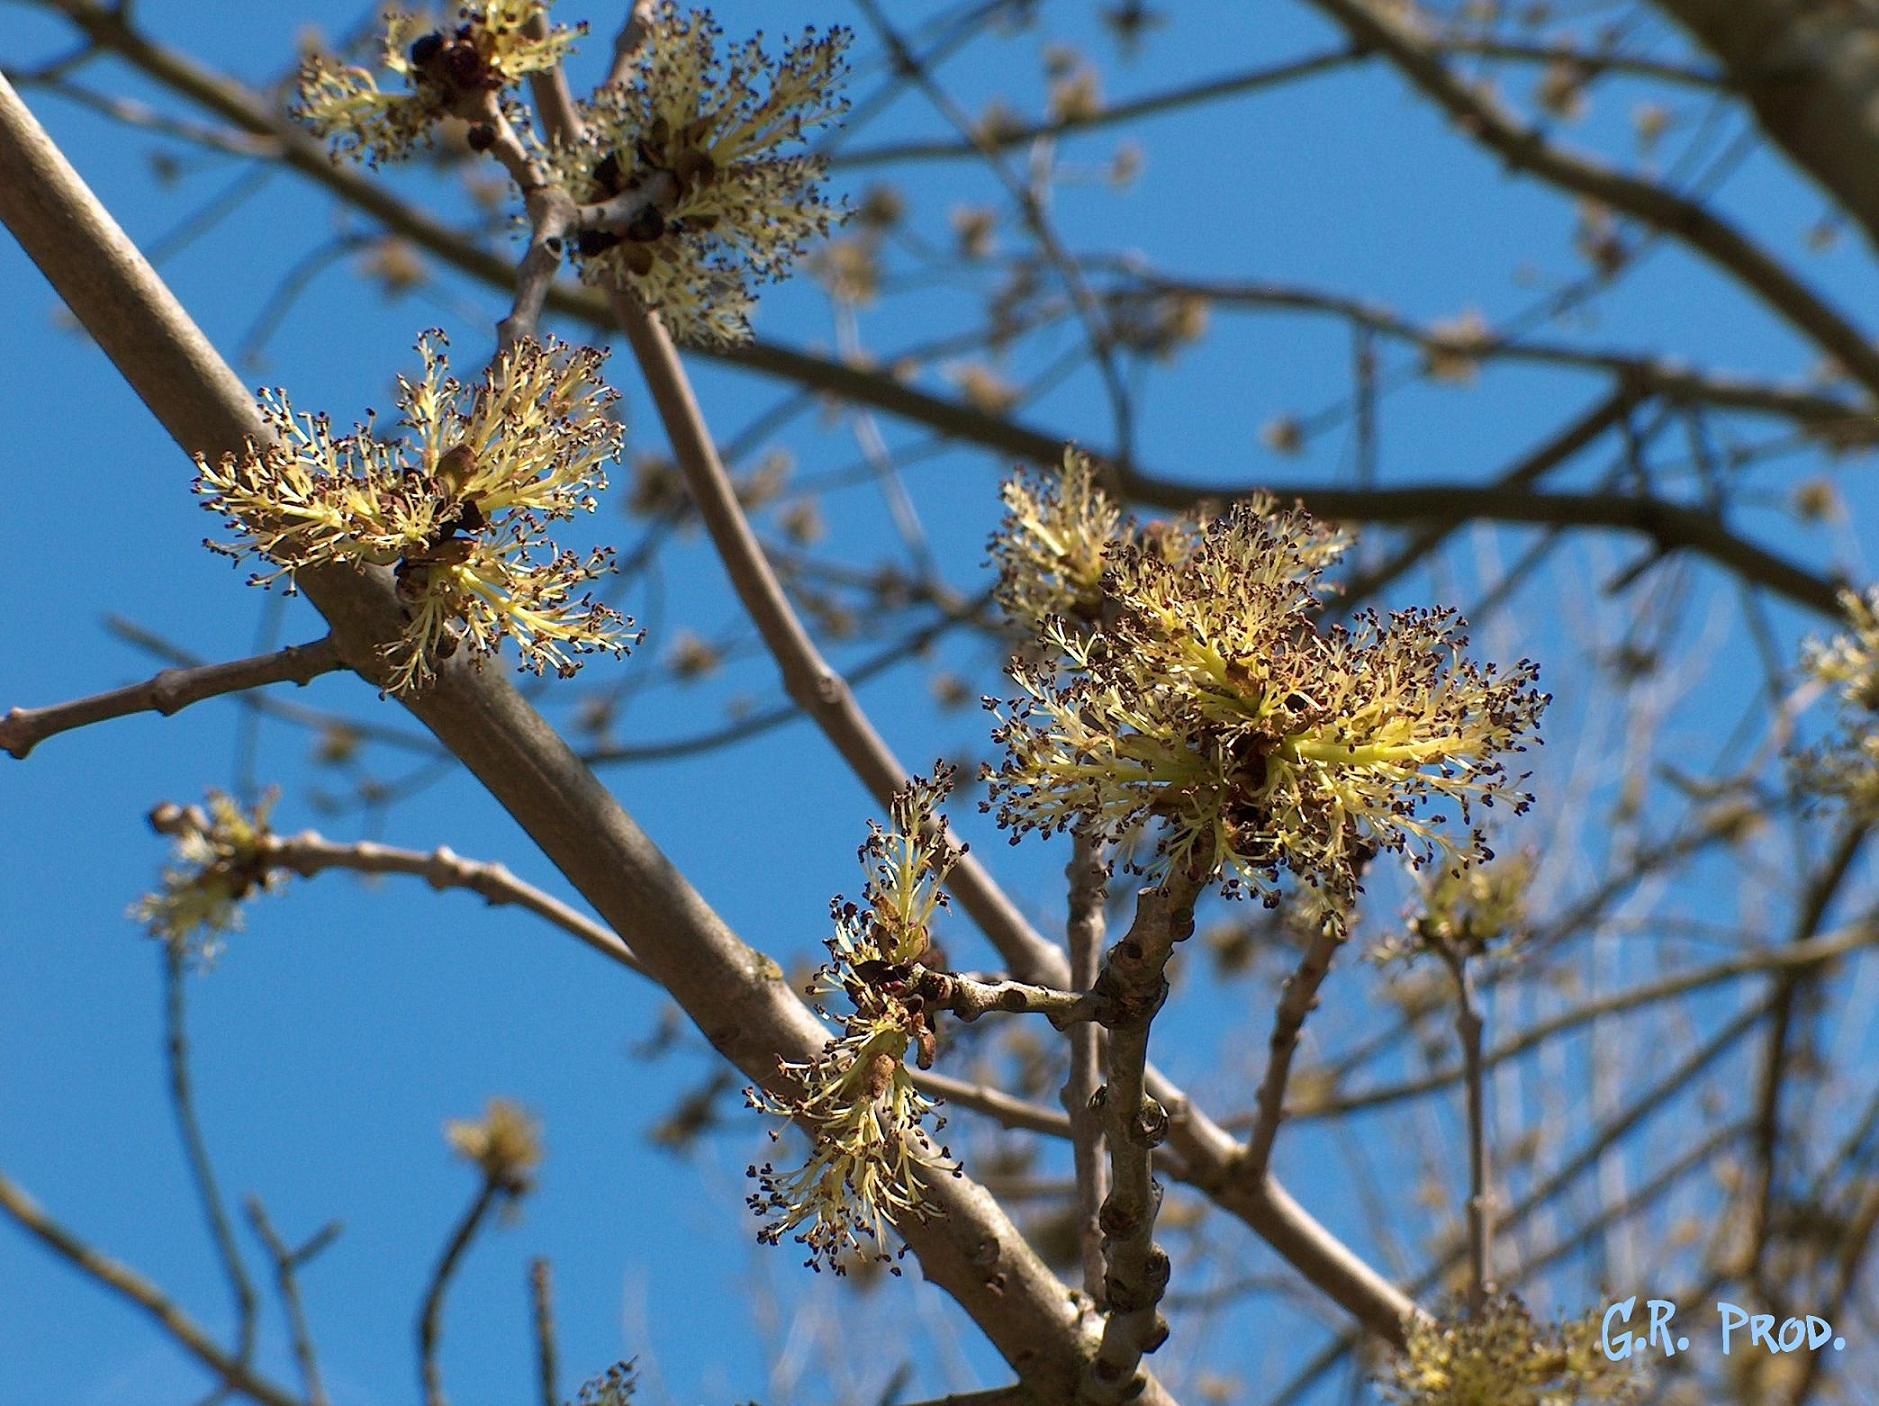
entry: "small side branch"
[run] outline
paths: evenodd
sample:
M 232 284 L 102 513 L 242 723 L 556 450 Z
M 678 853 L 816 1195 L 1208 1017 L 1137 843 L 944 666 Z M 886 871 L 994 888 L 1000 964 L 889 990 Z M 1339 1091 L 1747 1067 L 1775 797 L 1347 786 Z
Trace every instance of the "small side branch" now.
M 1487 1163 L 1482 1045 L 1483 1022 L 1477 1006 L 1477 996 L 1467 954 L 1444 945 L 1440 952 L 1455 981 L 1457 998 L 1456 1029 L 1461 1051 L 1467 1092 L 1470 1191 L 1466 1209 L 1470 1272 L 1468 1300 L 1471 1312 L 1479 1312 L 1493 1291 L 1492 1266 L 1492 1227 L 1487 1182 Z
M 229 1285 L 237 1323 L 235 1357 L 245 1368 L 253 1362 L 257 1324 L 257 1296 L 235 1236 L 195 1108 L 187 1028 L 187 996 L 185 958 L 178 945 L 166 944 L 163 952 L 165 995 L 165 1052 L 172 1108 L 190 1171 L 209 1232 Z
M 1096 988 L 1107 1003 L 1105 1021 L 1109 1028 L 1108 1083 L 1100 1096 L 1106 1127 L 1112 1187 L 1100 1210 L 1105 1265 L 1102 1293 L 1108 1310 L 1098 1351 L 1083 1380 L 1083 1400 L 1105 1406 L 1133 1398 L 1143 1356 L 1162 1346 L 1169 1329 L 1157 1308 L 1170 1278 L 1170 1259 L 1152 1237 L 1162 1190 L 1152 1175 L 1151 1154 L 1168 1134 L 1168 1113 L 1145 1088 L 1150 1027 L 1169 990 L 1164 972 L 1175 943 L 1191 935 L 1198 884 L 1184 874 L 1174 874 L 1159 887 L 1142 890 L 1130 931 L 1110 950 Z
M 251 1225 L 266 1249 L 274 1267 L 277 1289 L 289 1327 L 293 1353 L 298 1366 L 309 1406 L 328 1406 L 315 1349 L 298 1282 L 298 1269 L 331 1240 L 332 1226 L 297 1250 L 289 1246 L 274 1227 L 260 1198 L 250 1195 L 244 1204 Z
M 160 1289 L 128 1266 L 95 1250 L 50 1217 L 26 1192 L 4 1174 L 0 1174 L 0 1210 L 58 1255 L 113 1292 L 142 1308 L 187 1352 L 206 1367 L 222 1383 L 267 1406 L 307 1406 L 290 1393 L 259 1376 L 221 1348 Z
M 1277 1009 L 1267 1069 L 1256 1097 L 1257 1116 L 1240 1163 L 1240 1172 L 1250 1183 L 1263 1179 L 1269 1169 L 1273 1144 L 1284 1115 L 1284 1096 L 1303 1024 L 1318 1002 L 1318 992 L 1328 974 L 1335 954 L 1347 937 L 1342 921 L 1333 915 L 1319 925 L 1296 972 L 1286 980 Z
M 914 980 L 914 990 L 928 1006 L 949 1010 L 969 1024 L 988 1012 L 1044 1014 L 1059 1030 L 1098 1019 L 1103 1001 L 1092 991 L 1071 991 L 1008 980 L 986 981 L 962 974 L 922 970 Z
M 0 719 L 0 750 L 22 760 L 46 737 L 122 716 L 149 711 L 168 716 L 204 699 L 280 682 L 303 686 L 316 677 L 345 668 L 331 635 L 308 644 L 291 646 L 271 654 L 194 668 L 169 668 L 138 684 L 81 699 L 37 709 L 14 708 Z
M 473 892 L 495 906 L 514 905 L 541 917 L 622 966 L 646 976 L 646 968 L 617 934 L 549 894 L 526 883 L 501 864 L 464 859 L 444 845 L 427 852 L 403 849 L 371 842 L 337 843 L 309 830 L 293 836 L 268 835 L 263 842 L 266 864 L 308 878 L 331 869 L 373 874 L 401 874 L 422 878 L 436 890 L 461 889 Z M 149 822 L 157 832 L 176 836 L 204 823 L 198 809 L 166 803 L 153 809 Z
M 560 1406 L 561 1399 L 558 1388 L 558 1349 L 553 1309 L 551 1267 L 547 1258 L 537 1257 L 531 1261 L 529 1274 L 533 1325 L 537 1359 L 537 1379 L 542 1406 Z
M 420 1310 L 417 1331 L 420 1372 L 425 1406 L 447 1406 L 437 1355 L 441 1340 L 443 1306 L 448 1289 L 464 1254 L 490 1213 L 504 1195 L 503 1183 L 494 1178 L 486 1178 L 469 1208 L 456 1226 L 435 1269 Z

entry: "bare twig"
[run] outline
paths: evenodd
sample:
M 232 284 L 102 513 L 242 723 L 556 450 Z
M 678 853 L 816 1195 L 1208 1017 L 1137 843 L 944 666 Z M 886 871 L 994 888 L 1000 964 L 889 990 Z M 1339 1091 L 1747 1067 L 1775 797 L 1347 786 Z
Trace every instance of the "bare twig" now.
M 536 1257 L 530 1263 L 529 1276 L 534 1336 L 536 1346 L 537 1376 L 541 1406 L 562 1406 L 558 1387 L 558 1353 L 553 1304 L 550 1262 L 544 1257 Z
M 1257 1112 L 1241 1165 L 1241 1175 L 1256 1181 L 1269 1171 L 1273 1144 L 1284 1115 L 1284 1097 L 1292 1061 L 1304 1022 L 1318 1003 L 1318 993 L 1336 954 L 1348 936 L 1342 914 L 1332 913 L 1321 919 L 1310 938 L 1298 968 L 1283 984 L 1270 1039 L 1268 1064 L 1256 1097 Z
M 286 1390 L 262 1378 L 219 1346 L 160 1289 L 129 1267 L 93 1249 L 45 1213 L 39 1205 L 9 1178 L 0 1172 L 0 1209 L 38 1240 L 99 1283 L 143 1309 L 173 1339 L 221 1382 L 267 1406 L 308 1406 Z
M 204 699 L 279 682 L 303 686 L 318 676 L 345 668 L 331 635 L 308 644 L 292 646 L 270 654 L 202 667 L 166 669 L 138 684 L 61 704 L 35 709 L 14 708 L 0 719 L 0 749 L 21 760 L 48 736 L 146 710 L 167 716 Z
M 252 1364 L 257 1323 L 257 1296 L 234 1234 L 196 1111 L 193 1095 L 186 1017 L 186 968 L 183 953 L 175 944 L 165 944 L 163 953 L 165 1000 L 165 1052 L 171 1104 L 197 1196 L 234 1302 L 236 1325 L 235 1358 L 244 1368 Z
M 1643 1009 L 1674 998 L 1746 976 L 1769 975 L 1823 965 L 1879 943 L 1879 926 L 1869 921 L 1800 942 L 1754 951 L 1627 988 L 1583 1003 L 1502 1040 L 1484 1053 L 1482 1063 L 1485 1072 L 1532 1050 L 1559 1034 L 1608 1016 Z M 1287 1111 L 1287 1117 L 1300 1120 L 1334 1117 L 1440 1091 L 1464 1077 L 1461 1066 L 1452 1066 L 1397 1083 L 1313 1102 Z
M 489 1214 L 508 1193 L 502 1181 L 495 1177 L 486 1177 L 469 1207 L 457 1223 L 434 1270 L 421 1306 L 416 1329 L 421 1381 L 425 1406 L 447 1406 L 437 1354 L 441 1341 L 443 1307 L 448 1288 L 467 1249 Z
M 1099 1303 L 1102 1297 L 1103 1263 L 1100 1209 L 1108 1193 L 1108 1167 L 1104 1156 L 1102 1118 L 1092 1105 L 1099 1087 L 1103 1053 L 1103 1030 L 1099 1022 L 1082 1023 L 1070 1032 L 1070 1071 L 1061 1096 L 1070 1122 L 1076 1180 L 1077 1216 L 1086 1292 Z M 1073 838 L 1073 853 L 1067 870 L 1069 918 L 1067 926 L 1072 986 L 1080 990 L 1093 990 L 1100 972 L 1107 891 L 1107 865 L 1100 842 L 1079 831 Z
M 613 309 L 628 337 L 701 516 L 738 595 L 776 661 L 789 696 L 816 722 L 880 804 L 886 805 L 910 776 L 856 702 L 847 683 L 822 657 L 799 620 L 742 511 L 673 345 L 655 316 L 629 297 L 615 296 Z M 1061 953 L 1036 933 L 972 855 L 961 853 L 950 872 L 949 887 L 997 948 L 1017 978 L 1062 985 L 1067 974 Z
M 514 905 L 536 914 L 617 963 L 645 976 L 646 968 L 618 935 L 543 891 L 523 881 L 500 863 L 466 860 L 444 845 L 427 852 L 393 847 L 370 841 L 339 843 L 310 830 L 292 836 L 268 835 L 259 844 L 268 867 L 282 868 L 307 878 L 332 869 L 371 874 L 399 874 L 422 878 L 436 890 L 460 889 L 475 893 L 494 906 Z M 160 833 L 176 835 L 201 825 L 203 816 L 194 809 L 165 802 L 152 809 L 149 823 Z
M 911 161 L 983 158 L 986 147 L 1004 151 L 1040 140 L 1072 135 L 1227 98 L 1236 97 L 1331 72 L 1360 61 L 1365 56 L 1356 48 L 1346 47 L 1186 85 L 1106 107 L 1094 113 L 984 133 L 980 140 L 920 141 L 897 142 L 843 152 L 828 158 L 831 168 L 860 168 Z
M 326 1406 L 327 1399 L 318 1367 L 317 1356 L 298 1283 L 298 1268 L 323 1244 L 320 1236 L 297 1251 L 284 1241 L 272 1224 L 259 1197 L 251 1194 L 244 1203 L 252 1227 L 266 1248 L 274 1266 L 277 1288 L 288 1323 L 293 1352 L 301 1374 L 308 1406 Z
M 1477 1004 L 1477 995 L 1468 962 L 1470 954 L 1450 944 L 1442 944 L 1439 954 L 1451 972 L 1456 988 L 1456 1032 L 1461 1051 L 1466 1090 L 1469 1161 L 1469 1193 L 1466 1215 L 1470 1264 L 1469 1305 L 1472 1312 L 1479 1313 L 1494 1289 L 1492 1273 L 1492 1224 L 1488 1185 L 1482 1044 L 1483 1023 Z
M 929 1006 L 949 1010 L 969 1024 L 989 1012 L 1044 1014 L 1058 1030 L 1097 1019 L 1101 1008 L 1100 999 L 1091 991 L 1073 991 L 1007 980 L 986 980 L 957 973 L 921 970 L 913 980 L 914 990 Z
M 1865 335 L 1772 255 L 1706 206 L 1648 180 L 1631 176 L 1561 150 L 1538 128 L 1521 122 L 1488 94 L 1459 77 L 1442 58 L 1437 42 L 1423 35 L 1414 24 L 1371 0 L 1315 0 L 1316 4 L 1345 29 L 1352 41 L 1383 56 L 1428 98 L 1447 112 L 1464 132 L 1500 156 L 1509 165 L 1575 195 L 1594 200 L 1640 220 L 1703 255 L 1754 295 L 1792 328 L 1835 357 L 1868 391 L 1879 393 L 1879 352 Z

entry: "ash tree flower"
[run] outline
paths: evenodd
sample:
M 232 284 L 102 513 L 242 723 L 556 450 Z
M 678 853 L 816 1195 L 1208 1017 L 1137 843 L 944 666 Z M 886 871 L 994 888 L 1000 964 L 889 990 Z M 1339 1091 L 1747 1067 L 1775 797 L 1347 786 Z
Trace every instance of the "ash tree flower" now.
M 479 1168 L 487 1183 L 511 1199 L 520 1198 L 533 1189 L 535 1174 L 542 1159 L 540 1124 L 521 1105 L 504 1098 L 491 1098 L 481 1120 L 452 1120 L 445 1124 L 445 1136 L 450 1147 L 459 1157 Z
M 160 887 L 132 904 L 128 914 L 179 953 L 208 964 L 221 952 L 225 935 L 242 929 L 244 901 L 254 894 L 279 889 L 285 877 L 273 863 L 273 834 L 268 820 L 278 795 L 270 793 L 248 811 L 226 793 L 210 791 L 206 808 L 165 805 L 152 812 L 152 822 L 159 830 L 174 836 L 176 865 L 164 869 Z
M 1795 773 L 1799 786 L 1815 795 L 1838 800 L 1853 813 L 1867 818 L 1879 814 L 1879 721 L 1879 590 L 1876 586 L 1863 595 L 1843 590 L 1838 598 L 1850 629 L 1826 641 L 1810 641 L 1803 653 L 1803 667 L 1815 680 L 1834 689 L 1839 707 L 1838 728 L 1832 737 L 1796 758 Z
M 931 1067 L 935 1036 L 920 997 L 913 990 L 918 966 L 932 948 L 932 922 L 947 901 L 940 889 L 956 855 L 938 808 L 951 789 L 951 769 L 939 764 L 931 781 L 917 779 L 894 798 L 889 829 L 873 823 L 860 855 L 868 874 L 860 905 L 837 897 L 831 905 L 836 931 L 825 943 L 832 958 L 818 973 L 809 995 L 845 994 L 852 1005 L 841 1032 L 812 1060 L 778 1064 L 791 1089 L 782 1093 L 746 1090 L 751 1107 L 792 1119 L 810 1138 L 810 1153 L 801 1167 L 780 1170 L 769 1163 L 748 1169 L 760 1188 L 748 1198 L 753 1212 L 770 1218 L 758 1234 L 765 1243 L 778 1244 L 786 1233 L 809 1249 L 808 1266 L 844 1273 L 843 1259 L 857 1254 L 888 1262 L 884 1247 L 889 1225 L 933 1214 L 922 1182 L 933 1173 L 958 1174 L 946 1148 L 934 1145 L 924 1126 L 937 1105 L 916 1090 L 904 1058 L 912 1047 L 922 1068 Z
M 560 62 L 587 27 L 535 26 L 547 16 L 548 0 L 491 0 L 486 4 L 461 7 L 456 24 L 437 28 L 420 15 L 394 10 L 386 12 L 381 66 L 403 82 L 403 91 L 383 92 L 373 72 L 316 55 L 302 65 L 294 114 L 316 135 L 331 142 L 334 156 L 346 156 L 373 164 L 404 159 L 432 134 L 437 123 L 451 114 L 476 121 L 487 113 L 491 95 L 500 95 L 529 74 L 550 69 Z
M 1386 1396 L 1401 1406 L 1587 1406 L 1591 1403 L 1625 1403 L 1637 1400 L 1642 1388 L 1627 1363 L 1610 1361 L 1601 1348 L 1598 1324 L 1589 1317 L 1551 1325 L 1538 1323 L 1517 1296 L 1507 1295 L 1492 1300 L 1477 1314 L 1411 1323 L 1406 1347 L 1382 1382 Z
M 1228 895 L 1251 891 L 1274 905 L 1284 871 L 1342 901 L 1358 892 L 1361 869 L 1379 850 L 1406 853 L 1418 866 L 1438 857 L 1458 867 L 1489 853 L 1475 811 L 1502 802 L 1527 808 L 1503 758 L 1524 749 L 1547 699 L 1532 687 L 1538 670 L 1525 660 L 1506 673 L 1467 661 L 1459 617 L 1445 609 L 1359 615 L 1353 627 L 1318 628 L 1323 570 L 1341 546 L 1302 511 L 1244 502 L 1201 529 L 1180 561 L 1151 541 L 1115 541 L 1105 549 L 1100 620 L 1048 616 L 1037 626 L 1044 662 L 1012 666 L 1024 696 L 1008 706 L 994 735 L 1008 750 L 1002 767 L 985 769 L 998 819 L 1014 836 L 1075 828 L 1130 845 L 1154 832 L 1152 870 L 1220 881 Z M 1456 811 L 1468 837 L 1447 834 L 1444 811 Z
M 773 61 L 756 38 L 719 50 L 720 28 L 702 11 L 683 16 L 669 0 L 655 8 L 631 80 L 602 89 L 583 109 L 585 133 L 577 144 L 553 147 L 547 159 L 575 201 L 587 206 L 626 199 L 633 212 L 619 228 L 586 228 L 574 250 L 585 280 L 629 292 L 646 306 L 658 310 L 675 339 L 723 345 L 748 339 L 753 282 L 780 280 L 811 239 L 827 235 L 834 215 L 817 190 L 825 163 L 795 149 L 812 129 L 834 120 L 847 106 L 837 93 L 849 34 L 845 29 L 809 30 Z
M 336 438 L 326 417 L 295 413 L 280 390 L 263 392 L 260 407 L 272 440 L 212 464 L 199 457 L 197 490 L 237 536 L 235 544 L 207 544 L 233 557 L 256 552 L 279 568 L 253 580 L 264 585 L 302 570 L 336 565 L 392 567 L 406 618 L 404 633 L 384 650 L 387 691 L 404 694 L 432 680 L 437 663 L 463 646 L 478 660 L 495 654 L 505 638 L 515 640 L 525 670 L 572 675 L 579 656 L 599 651 L 622 655 L 637 638 L 621 615 L 580 591 L 612 568 L 612 552 L 600 548 L 585 556 L 553 546 L 548 526 L 592 510 L 606 482 L 602 466 L 619 455 L 623 431 L 610 413 L 618 396 L 599 379 L 604 353 L 524 340 L 502 354 L 473 390 L 449 376 L 442 333 L 432 331 L 417 344 L 426 369 L 416 382 L 400 376 L 397 399 L 407 439 L 385 440 L 370 421 Z

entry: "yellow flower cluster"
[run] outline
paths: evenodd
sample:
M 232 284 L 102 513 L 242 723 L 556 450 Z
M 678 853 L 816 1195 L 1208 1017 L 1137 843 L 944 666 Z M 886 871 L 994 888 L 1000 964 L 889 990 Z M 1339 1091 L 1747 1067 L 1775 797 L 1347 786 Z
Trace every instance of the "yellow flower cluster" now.
M 1387 961 L 1431 952 L 1473 956 L 1492 950 L 1505 953 L 1523 940 L 1527 921 L 1527 896 L 1533 879 L 1534 863 L 1532 854 L 1524 852 L 1460 870 L 1444 869 L 1422 885 L 1419 908 L 1403 933 L 1380 940 L 1369 954 L 1374 960 Z
M 931 945 L 931 922 L 946 900 L 940 888 L 955 856 L 937 808 L 951 789 L 951 772 L 941 765 L 931 781 L 916 780 L 894 799 L 889 830 L 874 824 L 860 854 L 868 872 L 861 906 L 838 898 L 831 904 L 837 931 L 826 942 L 833 960 L 820 971 L 810 994 L 844 992 L 855 1006 L 840 1035 L 812 1060 L 779 1065 L 794 1090 L 786 1094 L 746 1091 L 752 1107 L 792 1119 L 811 1139 L 810 1155 L 801 1167 L 782 1170 L 768 1164 L 749 1168 L 760 1189 L 748 1198 L 753 1212 L 770 1218 L 758 1235 L 773 1245 L 789 1234 L 808 1248 L 811 1267 L 826 1264 L 841 1274 L 845 1257 L 866 1254 L 885 1261 L 886 1228 L 910 1215 L 921 1219 L 932 1213 L 922 1187 L 925 1175 L 958 1171 L 946 1149 L 933 1144 L 924 1125 L 937 1106 L 915 1088 L 904 1058 L 916 1046 L 921 1067 L 933 1063 L 933 1033 L 919 996 L 912 992 L 916 967 Z
M 815 187 L 825 171 L 821 160 L 787 150 L 800 144 L 809 130 L 834 120 L 847 106 L 837 94 L 848 31 L 808 32 L 773 62 L 754 38 L 719 52 L 720 30 L 705 13 L 684 15 L 668 0 L 655 9 L 632 80 L 603 89 L 583 110 L 585 132 L 579 143 L 550 150 L 549 163 L 577 203 L 592 205 L 628 197 L 634 211 L 621 228 L 584 230 L 575 251 L 586 280 L 627 291 L 658 311 L 676 339 L 701 344 L 728 344 L 748 339 L 752 282 L 780 279 L 810 239 L 827 234 L 833 215 Z
M 490 0 L 486 4 L 462 7 L 457 25 L 437 28 L 420 15 L 394 10 L 387 12 L 381 66 L 404 82 L 404 91 L 383 92 L 372 72 L 315 55 L 302 65 L 294 114 L 317 135 L 332 142 L 334 153 L 375 164 L 407 157 L 445 115 L 476 119 L 484 114 L 490 95 L 499 94 L 531 73 L 547 70 L 560 62 L 585 29 L 546 26 L 547 0 Z
M 1121 510 L 1101 488 L 1090 456 L 1067 446 L 1060 470 L 1054 473 L 1020 472 L 1006 481 L 1001 490 L 1006 515 L 990 542 L 990 557 L 999 574 L 995 591 L 997 603 L 1013 621 L 1037 630 L 1051 615 L 1093 620 L 1100 615 L 1106 555 L 1111 545 L 1133 539 L 1133 525 L 1125 523 Z
M 1425 1320 L 1410 1327 L 1408 1345 L 1384 1383 L 1385 1394 L 1403 1406 L 1589 1406 L 1590 1402 L 1621 1403 L 1635 1400 L 1640 1387 L 1626 1364 L 1610 1362 L 1600 1347 L 1598 1325 L 1588 1317 L 1550 1326 L 1538 1324 L 1518 1298 L 1510 1295 L 1491 1300 L 1478 1314 L 1443 1321 Z
M 1837 799 L 1859 816 L 1879 816 L 1879 691 L 1879 587 L 1864 595 L 1842 590 L 1839 600 L 1851 630 L 1824 643 L 1810 642 L 1803 655 L 1804 668 L 1816 678 L 1836 689 L 1840 707 L 1839 730 L 1826 743 L 1801 755 L 1796 766 L 1797 779 L 1805 790 Z
M 1195 548 L 1203 523 L 1192 517 L 1141 524 L 1126 516 L 1102 487 L 1095 462 L 1087 454 L 1067 446 L 1059 469 L 1039 473 L 1021 469 L 1000 490 L 1006 513 L 988 548 L 998 574 L 994 598 L 1009 618 L 1029 630 L 1043 631 L 1053 616 L 1072 622 L 1094 622 L 1103 615 L 1108 552 L 1118 546 L 1135 547 L 1171 566 L 1180 566 Z M 1327 524 L 1314 524 L 1303 554 L 1306 563 L 1327 569 L 1349 548 L 1349 538 Z M 1257 517 L 1270 517 L 1279 509 L 1268 495 L 1256 494 L 1247 500 L 1247 510 Z
M 1201 529 L 1182 561 L 1152 544 L 1116 543 L 1104 555 L 1103 620 L 1087 627 L 1049 616 L 1039 629 L 1049 663 L 1013 666 L 1023 693 L 994 734 L 1009 750 L 1003 766 L 986 772 L 999 823 L 1017 833 L 1081 828 L 1127 844 L 1156 831 L 1154 870 L 1221 880 L 1229 895 L 1249 889 L 1274 904 L 1282 870 L 1342 898 L 1355 892 L 1362 867 L 1379 849 L 1407 853 L 1419 865 L 1439 856 L 1459 866 L 1487 852 L 1474 809 L 1506 801 L 1519 812 L 1531 799 L 1515 789 L 1502 757 L 1523 750 L 1547 698 L 1532 688 L 1537 669 L 1525 660 L 1505 674 L 1466 661 L 1460 620 L 1450 611 L 1413 610 L 1322 630 L 1317 625 L 1323 567 L 1335 546 L 1305 513 L 1246 502 Z M 1465 840 L 1444 833 L 1445 810 L 1472 830 Z
M 539 1123 L 519 1105 L 503 1098 L 492 1098 L 481 1120 L 452 1120 L 445 1125 L 446 1139 L 454 1152 L 479 1168 L 488 1182 L 513 1198 L 532 1190 L 534 1174 L 542 1159 Z
M 337 438 L 324 416 L 296 415 L 280 391 L 264 393 L 260 408 L 273 433 L 271 442 L 213 464 L 199 459 L 198 490 L 241 540 L 231 546 L 209 544 L 233 556 L 257 552 L 280 569 L 255 581 L 262 585 L 300 570 L 337 564 L 393 567 L 408 621 L 401 637 L 386 649 L 387 689 L 398 694 L 420 688 L 461 644 L 479 659 L 494 654 L 505 637 L 515 639 L 525 669 L 573 674 L 579 655 L 603 650 L 622 655 L 635 639 L 621 615 L 577 592 L 611 568 L 611 553 L 600 549 L 585 557 L 551 546 L 547 525 L 595 508 L 595 494 L 606 486 L 602 465 L 619 454 L 622 432 L 610 413 L 617 396 L 599 380 L 603 353 L 524 341 L 502 354 L 473 391 L 449 376 L 440 332 L 419 342 L 426 370 L 417 382 L 400 378 L 397 399 L 409 440 L 382 440 L 371 422 Z
M 207 808 L 161 808 L 156 814 L 162 828 L 174 835 L 177 866 L 163 870 L 161 888 L 140 898 L 128 912 L 156 937 L 203 962 L 212 961 L 222 949 L 222 935 L 242 929 L 242 902 L 253 894 L 279 888 L 283 876 L 273 866 L 269 816 L 277 797 L 270 794 L 248 812 L 231 795 L 211 790 Z

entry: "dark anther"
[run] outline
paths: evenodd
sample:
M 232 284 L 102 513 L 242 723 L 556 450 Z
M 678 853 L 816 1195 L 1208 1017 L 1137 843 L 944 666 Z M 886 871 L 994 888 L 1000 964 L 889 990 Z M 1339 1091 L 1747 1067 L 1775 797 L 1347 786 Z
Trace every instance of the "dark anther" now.
M 625 177 L 617 153 L 610 152 L 594 166 L 592 177 L 603 196 L 609 198 L 620 194 L 625 184 Z
M 431 32 L 420 37 L 412 43 L 408 51 L 409 61 L 413 67 L 421 69 L 429 65 L 439 54 L 444 44 L 444 36 L 438 32 Z
M 655 207 L 647 206 L 636 213 L 627 225 L 624 232 L 627 239 L 642 243 L 652 242 L 662 237 L 666 231 L 666 222 L 662 213 Z
M 481 123 L 471 126 L 465 137 L 466 144 L 471 150 L 479 153 L 487 151 L 496 143 L 496 132 L 494 127 L 488 124 Z
M 576 246 L 582 257 L 592 257 L 616 246 L 623 242 L 622 236 L 609 231 L 599 230 L 589 230 L 579 233 Z

